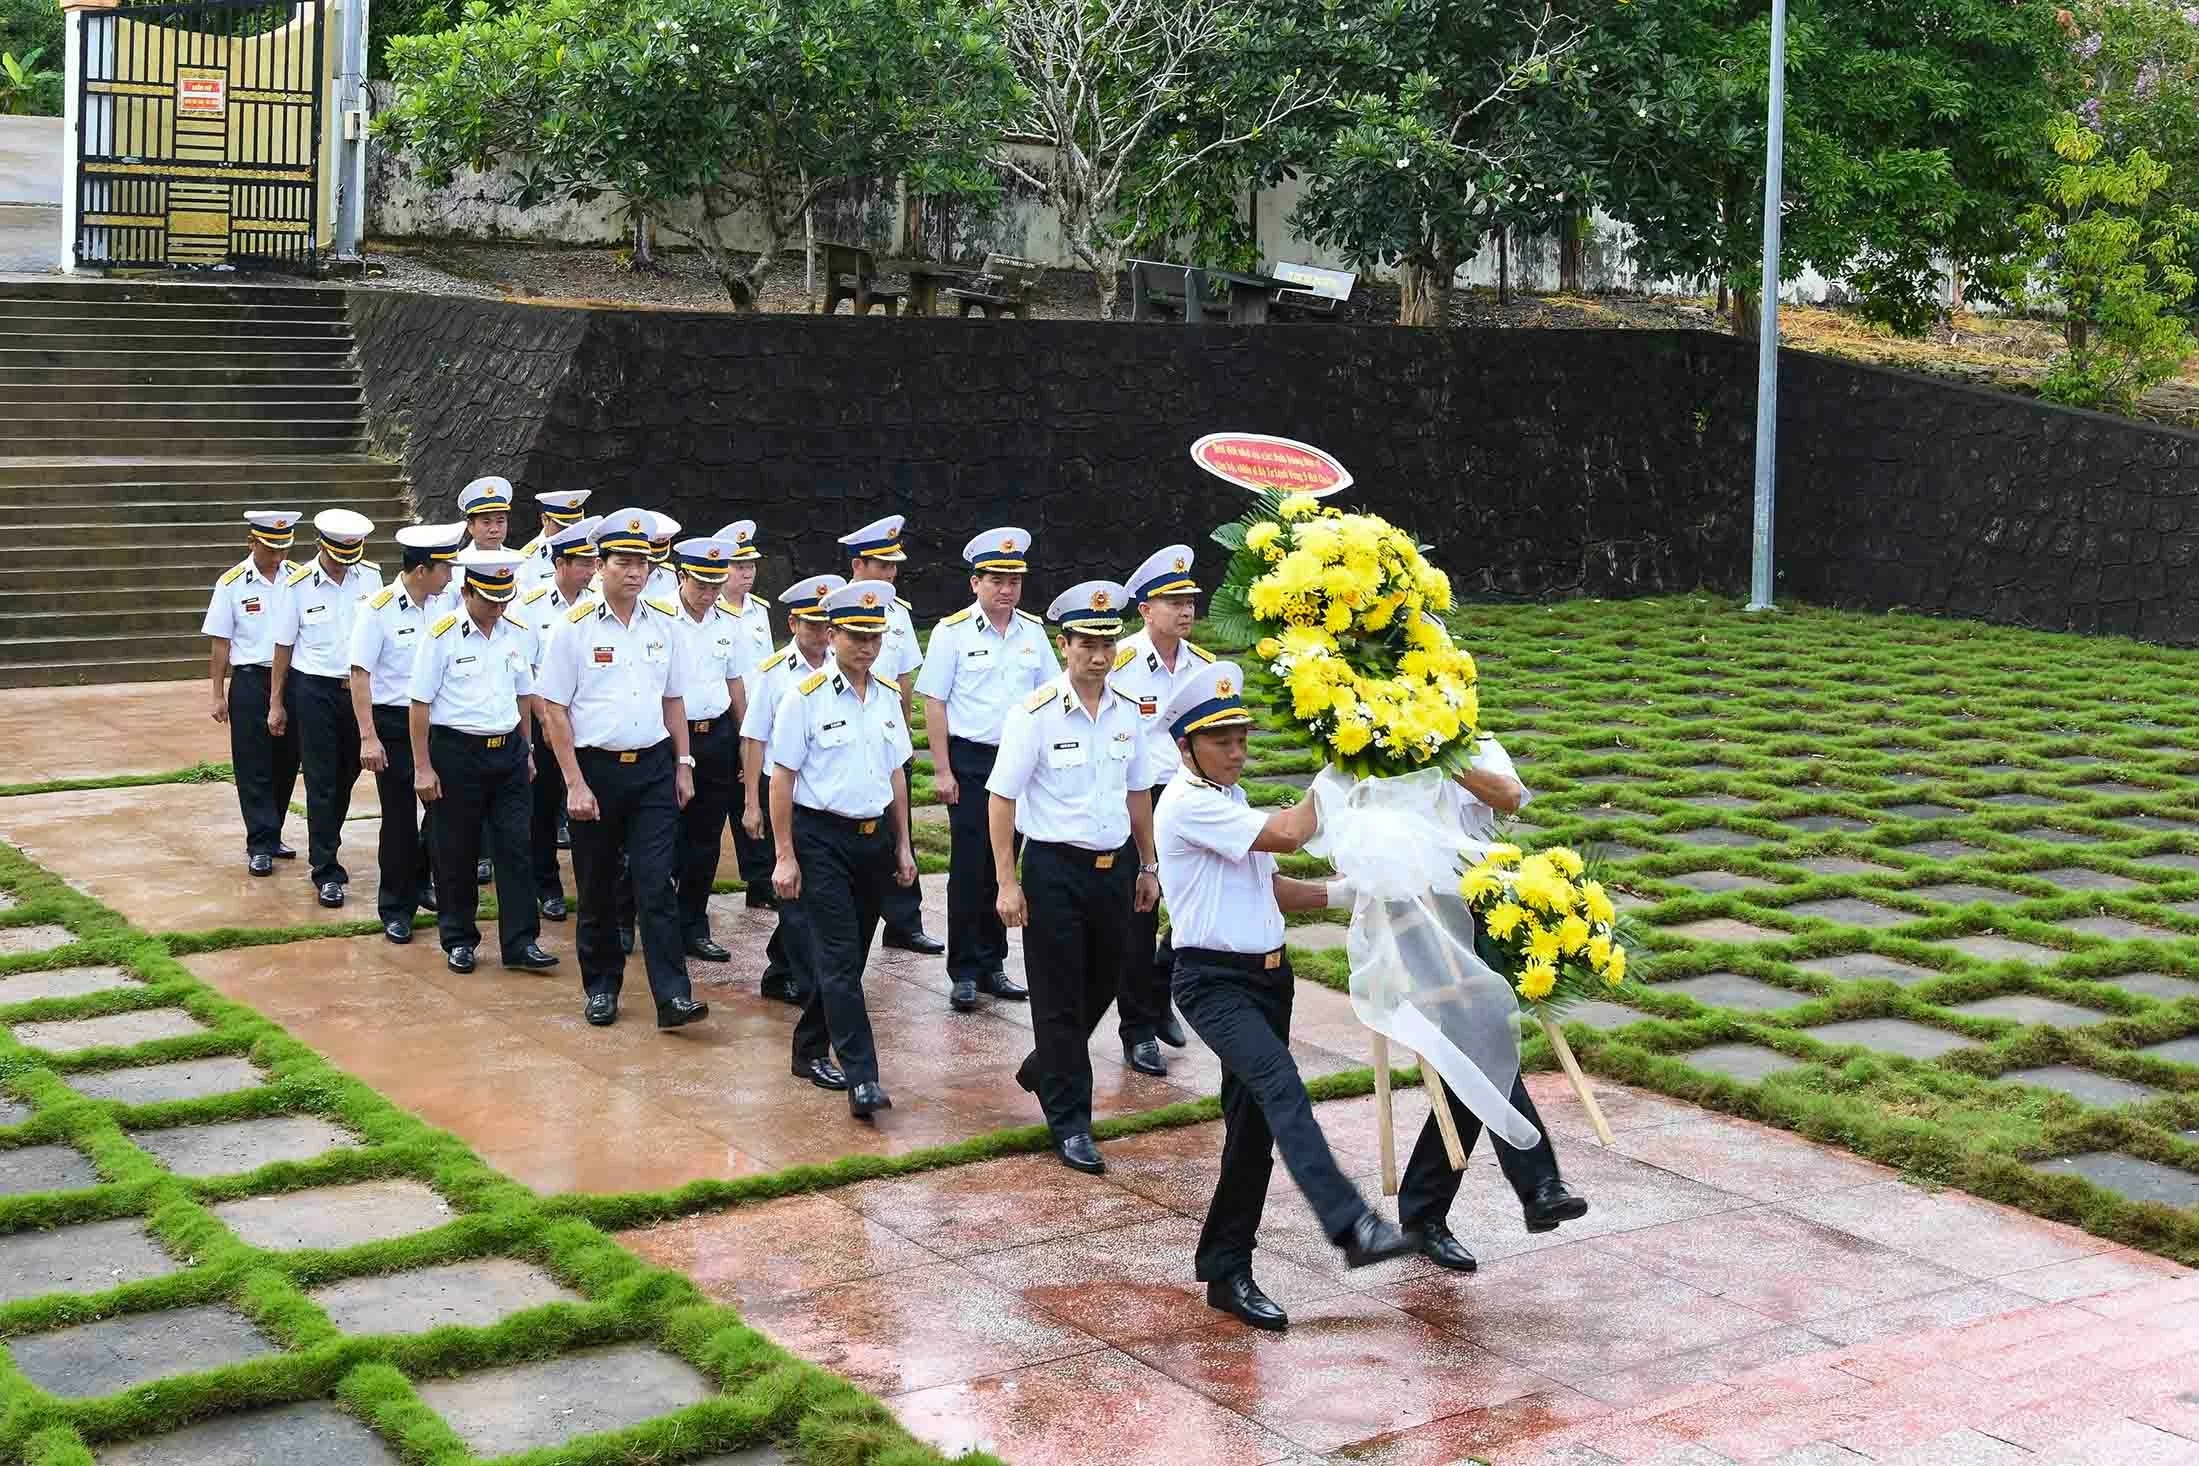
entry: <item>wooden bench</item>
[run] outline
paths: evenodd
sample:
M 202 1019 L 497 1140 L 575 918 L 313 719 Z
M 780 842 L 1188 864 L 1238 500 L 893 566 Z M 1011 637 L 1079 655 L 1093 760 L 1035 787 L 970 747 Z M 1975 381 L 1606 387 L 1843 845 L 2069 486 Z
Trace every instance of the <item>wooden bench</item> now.
M 1226 307 L 1208 302 L 1203 271 L 1173 262 L 1131 260 L 1132 321 L 1180 320 L 1189 325 L 1226 317 Z
M 944 293 L 957 301 L 960 316 L 966 317 L 974 310 L 983 311 L 990 319 L 1010 315 L 1024 319 L 1030 302 L 1044 276 L 1046 267 L 1032 260 L 997 254 L 987 254 L 979 273 L 962 286 L 950 287 Z
M 1294 263 L 1277 262 L 1268 273 L 1292 287 L 1277 292 L 1274 303 L 1277 309 L 1290 314 L 1334 318 L 1349 299 L 1356 282 L 1356 273 Z
M 822 256 L 825 291 L 822 313 L 833 314 L 842 300 L 851 302 L 854 314 L 867 315 L 874 306 L 882 306 L 888 316 L 897 315 L 903 292 L 882 290 L 875 288 L 876 266 L 872 252 L 860 247 L 822 241 L 818 247 Z

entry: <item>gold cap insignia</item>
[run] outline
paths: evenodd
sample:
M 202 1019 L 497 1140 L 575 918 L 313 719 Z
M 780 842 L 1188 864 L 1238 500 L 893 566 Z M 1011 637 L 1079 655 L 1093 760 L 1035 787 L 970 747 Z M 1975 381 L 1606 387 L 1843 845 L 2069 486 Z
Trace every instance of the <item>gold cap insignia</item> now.
M 724 552 L 719 547 L 713 546 L 707 552 L 708 558 L 714 560 L 722 558 Z
M 1004 537 L 1000 544 L 1000 551 L 1008 553 L 1013 553 L 1017 547 L 1013 537 Z
M 737 533 L 736 538 L 737 543 L 746 543 L 751 537 L 750 532 L 744 530 Z
M 1092 609 L 1096 611 L 1103 611 L 1109 608 L 1110 599 L 1106 591 L 1102 590 L 1093 592 L 1090 604 Z
M 1173 569 L 1177 572 L 1183 572 L 1187 567 L 1187 562 L 1184 558 L 1178 557 L 1173 561 Z
M 866 607 L 876 607 L 879 603 L 878 596 L 872 592 L 866 592 L 862 597 L 861 604 Z
M 1229 678 L 1221 678 L 1216 680 L 1215 689 L 1217 697 L 1230 697 L 1234 691 L 1234 685 Z
M 829 593 L 829 587 L 821 583 L 815 589 L 813 593 L 815 597 L 821 599 Z
M 637 532 L 642 529 L 641 521 L 637 518 L 628 520 L 628 530 Z

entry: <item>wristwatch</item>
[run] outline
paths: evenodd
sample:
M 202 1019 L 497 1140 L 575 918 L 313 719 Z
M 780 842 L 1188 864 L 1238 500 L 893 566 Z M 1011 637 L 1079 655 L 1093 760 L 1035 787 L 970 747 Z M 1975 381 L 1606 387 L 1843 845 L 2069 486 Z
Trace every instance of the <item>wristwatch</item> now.
M 696 767 L 696 759 L 691 755 L 679 755 L 676 761 L 679 765 L 687 767 L 691 769 Z
M 1156 862 L 1153 864 L 1139 864 L 1137 873 L 1141 875 L 1157 875 L 1158 871 L 1158 866 Z

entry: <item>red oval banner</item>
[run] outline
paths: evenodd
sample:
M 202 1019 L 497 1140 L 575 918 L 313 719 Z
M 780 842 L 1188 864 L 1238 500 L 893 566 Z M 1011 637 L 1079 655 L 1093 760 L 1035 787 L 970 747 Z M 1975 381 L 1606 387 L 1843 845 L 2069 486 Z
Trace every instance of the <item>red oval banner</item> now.
M 1352 485 L 1353 477 L 1336 458 L 1312 445 L 1282 437 L 1253 433 L 1234 432 L 1204 435 L 1192 445 L 1191 456 L 1199 467 L 1232 484 L 1258 492 L 1302 493 L 1321 498 Z

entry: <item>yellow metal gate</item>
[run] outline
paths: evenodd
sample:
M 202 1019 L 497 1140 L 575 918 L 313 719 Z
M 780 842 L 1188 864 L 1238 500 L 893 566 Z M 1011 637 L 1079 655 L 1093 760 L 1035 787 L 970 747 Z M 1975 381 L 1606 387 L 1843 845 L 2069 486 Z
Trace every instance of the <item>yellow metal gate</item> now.
M 73 246 L 78 266 L 205 268 L 227 266 L 304 270 L 315 264 L 322 228 L 319 177 L 328 42 L 321 0 L 271 4 L 263 0 L 182 0 L 85 13 L 78 87 L 78 226 Z

